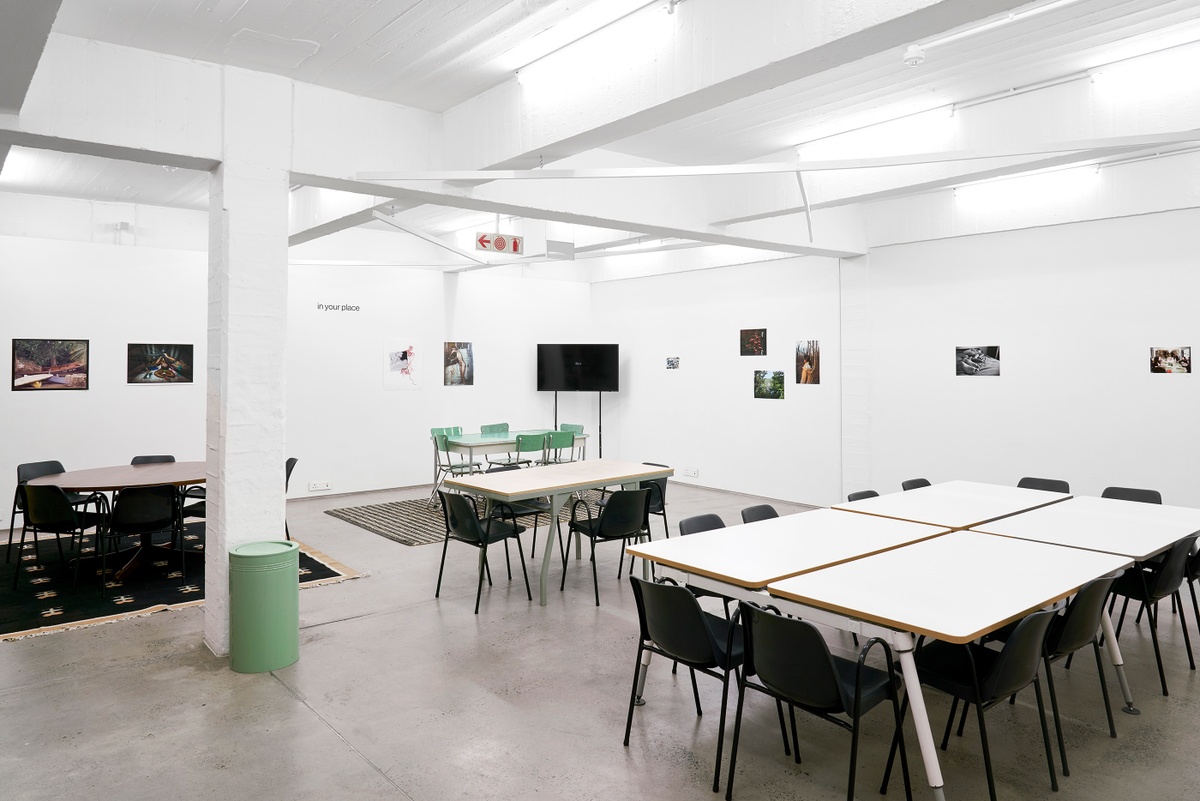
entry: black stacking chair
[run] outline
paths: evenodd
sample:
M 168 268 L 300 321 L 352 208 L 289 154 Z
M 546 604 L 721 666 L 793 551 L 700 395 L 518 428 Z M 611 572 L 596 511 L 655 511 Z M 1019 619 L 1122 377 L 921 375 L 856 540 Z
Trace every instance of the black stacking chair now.
M 61 535 L 66 534 L 74 538 L 78 536 L 81 546 L 86 529 L 96 528 L 97 549 L 101 549 L 107 523 L 107 499 L 98 492 L 91 493 L 78 504 L 72 502 L 72 497 L 58 486 L 34 486 L 26 485 L 22 487 L 24 502 L 24 522 L 18 552 L 18 566 L 14 571 L 13 588 L 16 589 L 20 573 L 20 551 L 24 548 L 26 533 L 33 532 L 35 541 L 39 533 L 54 533 L 61 564 L 65 566 L 66 562 L 61 543 Z M 81 547 L 76 558 L 75 579 L 77 583 L 79 566 L 82 559 Z M 95 511 L 87 511 L 87 505 L 94 505 Z
M 665 512 L 665 496 L 667 489 L 667 477 L 656 479 L 647 479 L 639 482 L 639 488 L 650 490 L 649 513 L 663 517 L 665 535 L 668 539 L 670 535 L 669 526 Z M 602 507 L 608 502 L 607 491 L 602 491 L 601 497 L 597 500 L 597 505 Z M 620 578 L 623 568 L 624 553 L 622 553 L 617 577 Z M 669 467 L 668 465 L 657 463 L 642 462 L 647 466 Z M 633 556 L 629 562 L 631 573 L 633 568 Z
M 878 497 L 879 493 L 874 490 L 868 489 L 849 493 L 847 497 L 847 502 L 853 502 L 872 497 Z
M 1065 493 L 1070 493 L 1069 482 L 1062 480 L 1031 477 L 1023 477 L 1018 481 L 1017 488 L 1022 488 Z
M 11 548 L 14 536 L 16 515 L 21 512 L 23 519 L 23 527 L 27 519 L 24 514 L 25 504 L 24 484 L 34 478 L 66 472 L 62 463 L 56 460 L 50 460 L 41 462 L 18 464 L 17 469 L 17 485 L 15 490 L 10 519 L 9 538 L 6 547 L 6 563 L 10 562 Z M 68 492 L 67 497 L 72 506 L 81 506 L 86 503 L 90 503 L 91 496 Z
M 686 589 L 666 580 L 661 583 L 652 582 L 630 575 L 630 579 L 638 611 L 640 632 L 623 745 L 629 745 L 634 708 L 638 703 L 638 687 L 644 651 L 650 651 L 687 666 L 690 672 L 697 716 L 703 715 L 695 679 L 696 671 L 718 679 L 723 683 L 712 792 L 718 791 L 730 675 L 743 661 L 743 648 L 740 627 L 701 609 L 694 596 Z
M 157 463 L 174 463 L 176 460 L 173 455 L 139 455 L 132 458 L 130 464 L 133 465 L 139 465 Z
M 705 531 L 726 528 L 723 519 L 717 514 L 708 513 L 683 519 L 679 524 L 681 537 Z M 693 587 L 689 585 L 688 589 L 697 597 L 709 597 L 720 598 L 725 605 L 725 614 L 728 619 L 730 615 L 728 605 L 733 599 L 715 592 L 704 589 Z
M 509 502 L 501 504 L 493 504 L 489 517 L 502 519 L 507 514 L 519 520 L 530 516 L 534 518 L 532 530 L 531 558 L 536 559 L 536 543 L 538 523 L 542 514 L 546 514 L 549 522 L 551 506 L 549 499 L 538 498 L 515 502 Z M 522 469 L 519 465 L 515 464 L 496 464 L 483 472 L 487 473 L 507 472 Z M 566 559 L 559 521 L 555 517 L 554 524 L 557 531 L 560 550 L 560 558 Z M 506 559 L 508 558 L 506 541 Z
M 1125 597 L 1115 634 L 1119 638 L 1129 600 L 1140 601 L 1148 619 L 1163 695 L 1168 696 L 1168 692 L 1157 633 L 1158 614 L 1156 605 L 1160 600 L 1171 597 L 1179 610 L 1183 609 L 1179 591 L 1183 583 L 1191 552 L 1195 545 L 1198 535 L 1191 535 L 1175 543 L 1161 561 L 1137 563 L 1117 580 L 1113 588 L 1113 603 L 1118 595 Z M 1184 614 L 1178 616 L 1182 628 L 1190 669 L 1196 669 Z
M 598 583 L 595 559 L 595 549 L 597 542 L 619 541 L 623 546 L 630 540 L 640 541 L 643 536 L 650 540 L 648 516 L 652 490 L 648 489 L 616 491 L 608 497 L 604 506 L 600 508 L 599 517 L 593 518 L 591 509 L 585 501 L 577 500 L 572 504 L 571 518 L 567 535 L 573 532 L 588 538 L 591 544 L 590 558 L 594 583 L 596 605 L 599 606 Z M 563 575 L 559 590 L 564 590 L 567 561 L 565 551 L 563 557 Z M 587 518 L 578 518 L 578 511 L 581 506 L 587 511 Z
M 901 681 L 895 670 L 890 649 L 881 638 L 871 638 L 861 650 L 856 662 L 832 655 L 820 632 L 810 623 L 742 602 L 739 607 L 742 623 L 744 663 L 738 682 L 738 700 L 725 799 L 731 801 L 746 688 L 755 689 L 789 705 L 792 717 L 793 749 L 798 763 L 799 756 L 794 709 L 798 707 L 851 732 L 851 743 L 847 800 L 853 801 L 860 725 L 861 717 L 884 701 L 891 700 L 894 718 L 893 740 L 899 747 L 906 797 L 911 801 L 912 796 L 903 734 L 899 692 Z M 867 653 L 877 644 L 883 648 L 886 670 L 865 665 Z M 754 673 L 759 678 L 757 683 L 749 680 Z M 846 715 L 848 721 L 836 715 Z
M 741 516 L 743 523 L 749 523 L 776 518 L 779 516 L 776 510 L 771 505 L 765 504 L 745 508 L 741 512 Z
M 435 598 L 439 597 L 448 545 L 452 539 L 473 546 L 481 551 L 479 562 L 477 592 L 474 613 L 478 614 L 483 581 L 486 573 L 491 586 L 490 569 L 487 556 L 488 545 L 512 538 L 516 541 L 528 598 L 532 597 L 519 535 L 524 529 L 511 514 L 505 519 L 490 518 L 481 520 L 478 516 L 474 501 L 465 496 L 439 490 L 446 527 L 446 534 L 440 566 Z M 512 578 L 510 564 L 507 577 Z
M 906 491 L 929 486 L 932 484 L 927 479 L 921 478 L 916 478 L 903 481 L 902 484 L 902 489 Z
M 295 467 L 298 462 L 298 458 L 294 457 L 289 457 L 285 463 L 285 494 L 290 486 L 290 478 Z M 290 532 L 286 518 L 286 504 L 285 506 L 285 538 L 290 541 Z
M 1158 490 L 1110 486 L 1103 490 L 1101 497 L 1136 502 L 1155 504 L 1162 504 L 1162 496 Z
M 155 533 L 168 532 L 174 543 L 180 511 L 179 507 L 180 499 L 177 487 L 169 484 L 141 487 L 129 487 L 117 493 L 113 505 L 106 540 L 115 543 L 121 536 L 134 535 L 141 537 L 142 547 L 152 546 L 151 538 Z M 106 560 L 108 550 L 107 544 L 101 550 L 102 593 L 107 583 Z M 178 541 L 181 569 L 181 574 L 186 575 L 186 566 L 182 535 Z
M 941 746 L 942 751 L 946 749 L 959 700 L 976 707 L 990 800 L 995 801 L 996 795 L 984 712 L 1031 684 L 1034 686 L 1046 758 L 1053 790 L 1057 792 L 1058 787 L 1038 673 L 1042 662 L 1047 632 L 1056 611 L 1042 610 L 1029 615 L 1015 628 L 1002 649 L 998 651 L 976 643 L 962 645 L 937 641 L 924 644 L 917 652 L 916 663 L 921 683 L 950 694 L 953 698 Z M 886 789 L 896 745 L 894 741 L 883 783 Z M 957 732 L 961 736 L 966 716 L 965 709 Z

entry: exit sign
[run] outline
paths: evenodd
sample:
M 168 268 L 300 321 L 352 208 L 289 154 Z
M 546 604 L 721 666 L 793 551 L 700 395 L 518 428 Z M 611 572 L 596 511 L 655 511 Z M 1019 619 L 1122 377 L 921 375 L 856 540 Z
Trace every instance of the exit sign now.
M 519 255 L 523 254 L 523 238 L 519 237 L 493 233 L 477 232 L 476 239 L 476 249 L 480 250 Z

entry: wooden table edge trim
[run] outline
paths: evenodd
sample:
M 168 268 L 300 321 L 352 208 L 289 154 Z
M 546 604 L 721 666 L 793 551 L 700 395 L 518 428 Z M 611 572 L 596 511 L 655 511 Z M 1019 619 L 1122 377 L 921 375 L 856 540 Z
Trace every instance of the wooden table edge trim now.
M 100 470 L 106 468 L 85 468 L 84 470 L 72 471 L 41 476 L 33 479 L 29 479 L 26 483 L 34 486 L 60 486 L 69 491 L 94 491 L 98 492 L 117 491 L 133 486 L 126 482 L 106 482 L 102 484 L 88 481 L 85 486 L 75 482 L 62 483 L 59 477 L 75 472 L 79 473 L 85 470 Z M 191 477 L 180 479 L 158 481 L 144 486 L 154 486 L 169 484 L 176 487 L 196 484 L 207 483 L 207 474 L 199 477 Z M 139 467 L 128 465 L 122 465 L 118 467 Z
M 762 590 L 772 583 L 844 564 L 943 536 L 952 532 L 947 529 L 920 538 L 848 557 L 778 576 L 761 583 L 749 583 L 710 571 L 692 567 L 676 561 L 645 554 L 637 550 L 637 545 L 627 546 L 626 553 L 688 574 L 701 576 L 745 589 Z
M 1087 547 L 1080 545 L 1056 542 L 1050 542 L 1036 537 L 985 531 L 976 529 L 969 529 L 973 533 L 1039 543 L 1089 552 L 1124 557 L 1130 560 L 1130 564 L 1125 566 L 1127 570 L 1134 562 L 1141 562 L 1166 551 L 1170 549 L 1175 543 L 1169 543 L 1160 549 L 1142 556 L 1135 556 L 1130 554 L 1113 552 L 1099 548 Z M 1193 535 L 1188 534 L 1176 539 L 1183 539 Z M 1200 534 L 1199 530 L 1193 534 Z
M 961 526 L 953 526 L 941 523 L 931 523 L 927 521 L 917 520 L 872 512 L 866 510 L 848 509 L 843 506 L 828 507 L 833 511 L 849 512 L 864 515 L 926 525 L 932 525 L 946 528 L 948 532 L 968 530 L 990 523 L 1063 502 L 1076 496 L 1067 495 L 1036 506 L 1027 508 Z
M 521 500 L 517 496 L 528 496 L 529 490 L 522 490 L 507 492 L 482 488 L 447 478 L 442 484 L 469 492 L 484 492 L 502 499 Z M 579 489 L 587 489 L 601 486 L 595 479 L 591 480 L 538 487 L 533 497 L 550 494 L 569 494 Z M 636 480 L 643 480 L 670 477 L 674 475 L 674 469 L 667 470 L 649 471 L 603 478 L 603 485 L 626 483 Z

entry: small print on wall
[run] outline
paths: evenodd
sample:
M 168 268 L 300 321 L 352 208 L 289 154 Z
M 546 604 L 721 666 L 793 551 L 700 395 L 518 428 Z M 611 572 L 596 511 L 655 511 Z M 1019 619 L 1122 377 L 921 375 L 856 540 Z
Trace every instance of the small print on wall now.
M 754 397 L 765 399 L 783 399 L 785 382 L 784 371 L 754 371 Z
M 756 329 L 742 329 L 740 332 L 740 355 L 745 356 L 751 356 L 766 355 L 767 351 L 767 330 L 763 328 Z
M 194 369 L 194 346 L 190 344 L 132 344 L 127 344 L 127 383 L 144 385 L 187 384 L 193 383 Z
M 79 340 L 13 339 L 12 344 L 12 389 L 25 391 L 34 390 L 88 390 L 89 340 Z
M 680 369 L 680 357 L 666 357 L 666 369 L 671 370 Z
M 411 339 L 396 339 L 385 342 L 384 355 L 383 382 L 385 390 L 408 390 L 420 388 L 418 365 L 418 354 L 422 351 Z
M 796 352 L 796 384 L 820 384 L 820 356 L 819 341 L 815 340 L 797 341 Z
M 444 347 L 444 386 L 472 386 L 474 381 L 473 347 L 471 342 L 445 342 Z
M 1151 348 L 1150 373 L 1172 373 L 1185 374 L 1191 372 L 1190 353 L 1190 347 L 1161 348 Z
M 956 376 L 1000 376 L 1000 348 L 996 346 L 956 347 Z

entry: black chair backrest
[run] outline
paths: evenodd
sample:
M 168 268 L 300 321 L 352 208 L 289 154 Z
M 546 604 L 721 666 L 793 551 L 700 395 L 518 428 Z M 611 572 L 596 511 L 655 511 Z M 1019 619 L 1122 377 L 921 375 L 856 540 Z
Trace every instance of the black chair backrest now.
M 443 511 L 448 533 L 451 537 L 465 542 L 478 544 L 484 541 L 485 535 L 479 521 L 474 504 L 463 495 L 439 490 Z
M 1105 488 L 1102 493 L 1101 497 L 1152 504 L 1162 504 L 1162 497 L 1159 491 L 1151 489 L 1143 489 L 1113 486 Z
M 178 501 L 177 489 L 173 485 L 165 484 L 142 487 L 131 487 L 120 491 L 116 496 L 111 515 L 110 526 L 115 531 L 134 532 L 162 527 L 169 527 L 175 521 Z
M 846 500 L 849 502 L 853 502 L 872 497 L 878 497 L 879 493 L 877 491 L 870 489 L 849 493 Z
M 768 504 L 763 504 L 745 508 L 741 512 L 741 516 L 743 523 L 749 523 L 763 520 L 776 518 L 779 516 L 774 507 Z
M 1017 483 L 1018 488 L 1032 489 L 1055 492 L 1066 493 L 1070 493 L 1069 483 L 1063 480 L 1031 477 L 1023 477 Z
M 17 486 L 14 498 L 15 511 L 23 511 L 25 507 L 25 499 L 24 484 L 29 480 L 43 476 L 66 472 L 61 462 L 55 460 L 20 464 L 17 467 Z
M 639 485 L 640 489 L 647 489 L 651 490 L 649 512 L 653 514 L 663 514 L 665 507 L 665 495 L 667 488 L 667 478 L 663 477 L 658 479 L 649 479 L 641 481 Z M 655 463 L 643 462 L 643 464 L 650 466 L 669 467 L 669 465 Z
M 695 666 L 714 667 L 720 664 L 720 652 L 705 618 L 705 613 L 690 590 L 683 586 L 666 583 L 656 583 L 631 575 L 630 579 L 637 606 L 642 639 L 652 641 L 672 658 Z
M 983 703 L 1013 694 L 1029 685 L 1037 675 L 1049 626 L 1056 614 L 1055 610 L 1040 610 L 1029 615 L 1021 621 L 1007 640 L 989 675 L 979 677 Z
M 648 528 L 648 518 L 651 490 L 645 489 L 636 490 L 620 490 L 609 495 L 603 508 L 595 531 L 597 539 L 622 539 L 635 536 Z
M 1190 556 L 1199 535 L 1192 535 L 1175 543 L 1168 552 L 1160 568 L 1146 575 L 1148 598 L 1150 603 L 1166 598 L 1179 589 L 1182 584 Z
M 902 484 L 902 489 L 906 491 L 929 486 L 932 484 L 927 479 L 921 478 L 916 478 L 903 481 Z
M 1064 615 L 1060 616 L 1053 621 L 1046 643 L 1046 652 L 1051 657 L 1072 652 L 1091 642 L 1096 638 L 1107 597 L 1118 576 L 1114 575 L 1097 578 L 1083 585 L 1069 605 Z
M 59 486 L 33 486 L 25 485 L 24 489 L 26 506 L 24 512 L 27 521 L 35 527 L 50 530 L 57 528 L 74 528 L 77 518 L 74 510 L 64 491 Z
M 298 461 L 298 458 L 293 457 L 286 459 L 285 466 L 285 493 L 289 486 L 292 473 Z
M 132 458 L 130 464 L 135 465 L 158 463 L 174 463 L 176 460 L 173 455 L 139 455 Z
M 680 535 L 686 535 L 711 530 L 724 528 L 725 524 L 719 515 L 709 513 L 695 516 L 683 519 L 679 523 Z
M 761 682 L 774 692 L 808 709 L 823 712 L 838 712 L 853 708 L 843 696 L 836 666 L 821 634 L 810 622 L 784 617 L 771 611 L 742 604 L 743 630 L 747 663 L 751 663 Z

